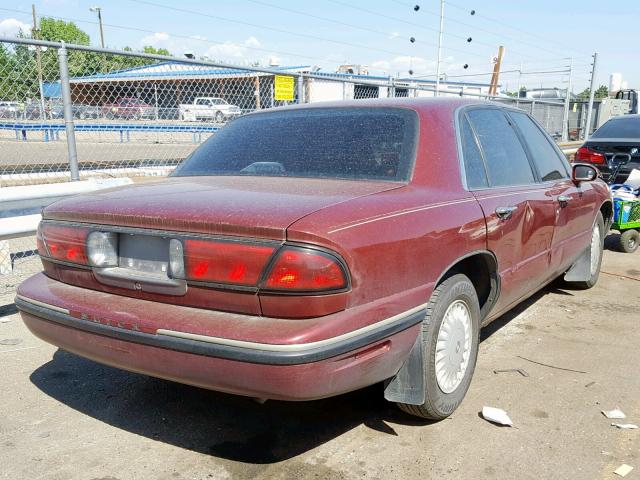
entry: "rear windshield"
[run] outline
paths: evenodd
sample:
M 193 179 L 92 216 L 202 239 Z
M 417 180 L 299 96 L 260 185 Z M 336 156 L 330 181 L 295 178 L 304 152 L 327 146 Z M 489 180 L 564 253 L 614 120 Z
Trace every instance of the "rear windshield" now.
M 590 138 L 631 138 L 636 139 L 640 138 L 640 117 L 632 117 L 624 118 L 614 119 L 608 121 L 597 130 Z
M 173 176 L 241 175 L 258 176 L 278 176 L 399 181 L 407 181 L 411 174 L 415 157 L 418 123 L 417 114 L 413 110 L 394 108 L 312 108 L 308 109 L 274 111 L 250 115 L 236 119 L 216 133 L 197 149 L 174 171 Z

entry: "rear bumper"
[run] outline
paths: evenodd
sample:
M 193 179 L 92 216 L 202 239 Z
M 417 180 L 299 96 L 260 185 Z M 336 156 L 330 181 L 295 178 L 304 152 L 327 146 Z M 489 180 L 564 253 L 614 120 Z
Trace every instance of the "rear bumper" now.
M 120 368 L 215 390 L 256 397 L 290 400 L 305 400 L 326 397 L 357 389 L 390 378 L 399 370 L 414 343 L 420 323 L 426 311 L 420 307 L 367 327 L 323 340 L 296 344 L 270 344 L 242 341 L 164 329 L 149 331 L 132 330 L 116 319 L 107 323 L 77 316 L 66 308 L 64 299 L 58 298 L 55 305 L 33 299 L 22 289 L 16 299 L 16 304 L 27 327 L 38 337 L 61 348 L 102 363 Z M 114 310 L 118 297 L 100 299 Z M 185 313 L 193 309 L 185 308 Z M 126 318 L 127 311 L 121 313 Z

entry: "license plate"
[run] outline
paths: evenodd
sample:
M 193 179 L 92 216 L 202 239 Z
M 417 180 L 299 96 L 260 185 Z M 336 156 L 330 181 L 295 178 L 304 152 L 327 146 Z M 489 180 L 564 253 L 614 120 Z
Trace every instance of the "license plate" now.
M 152 236 L 121 233 L 119 236 L 119 267 L 154 275 L 168 276 L 169 252 L 169 239 L 167 238 Z

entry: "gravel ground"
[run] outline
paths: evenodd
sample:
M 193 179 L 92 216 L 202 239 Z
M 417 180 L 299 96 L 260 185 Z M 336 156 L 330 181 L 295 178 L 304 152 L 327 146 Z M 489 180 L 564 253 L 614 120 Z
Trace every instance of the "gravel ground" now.
M 600 283 L 589 291 L 570 291 L 552 285 L 485 329 L 474 379 L 463 405 L 448 419 L 435 424 L 408 417 L 383 400 L 380 385 L 323 401 L 298 403 L 270 402 L 260 405 L 248 399 L 208 391 L 112 369 L 61 351 L 33 337 L 18 318 L 9 296 L 5 295 L 0 320 L 0 363 L 3 373 L 0 383 L 0 478 L 7 479 L 270 479 L 355 478 L 614 479 L 613 471 L 624 462 L 636 468 L 626 478 L 640 478 L 640 430 L 617 430 L 600 410 L 620 407 L 627 415 L 625 422 L 640 424 L 640 331 L 637 320 L 640 309 L 640 253 L 628 254 L 606 251 Z M 506 409 L 514 422 L 514 428 L 494 426 L 478 416 L 484 405 Z M 494 374 L 495 369 L 524 368 L 528 377 L 513 372 Z M 566 369 L 551 368 L 532 361 Z

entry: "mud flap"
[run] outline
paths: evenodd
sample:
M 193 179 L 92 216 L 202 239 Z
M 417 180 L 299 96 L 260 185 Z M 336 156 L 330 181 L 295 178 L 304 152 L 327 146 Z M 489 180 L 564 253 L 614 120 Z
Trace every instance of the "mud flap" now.
M 564 275 L 564 280 L 568 282 L 583 281 L 589 281 L 591 278 L 591 244 L 590 244 L 571 267 Z
M 385 388 L 384 395 L 385 399 L 392 402 L 396 402 L 413 405 L 421 405 L 425 403 L 426 395 L 423 352 L 423 343 L 422 332 L 420 332 L 408 356 L 403 365 L 395 376 L 385 382 Z

